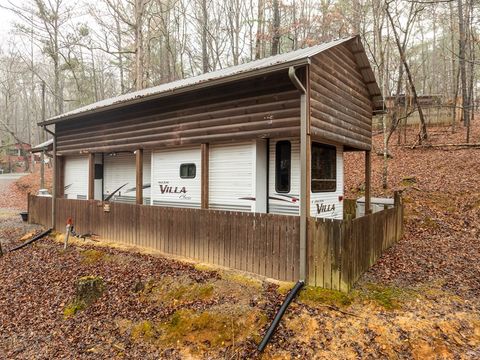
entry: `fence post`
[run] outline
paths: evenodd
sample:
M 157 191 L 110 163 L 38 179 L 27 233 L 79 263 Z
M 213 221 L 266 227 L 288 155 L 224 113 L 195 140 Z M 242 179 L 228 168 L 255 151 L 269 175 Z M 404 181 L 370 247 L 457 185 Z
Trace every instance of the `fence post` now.
M 353 259 L 352 255 L 351 246 L 352 238 L 351 234 L 353 214 L 346 214 L 343 223 L 342 235 L 340 239 L 340 244 L 341 254 L 342 258 L 341 263 L 342 264 L 340 276 L 340 291 L 349 292 L 352 285 L 352 269 L 354 257 Z
M 30 208 L 31 208 L 30 201 L 30 192 L 28 192 L 27 197 L 27 207 L 28 219 L 28 223 L 31 223 L 31 219 Z
M 399 191 L 395 191 L 394 194 L 394 205 L 396 216 L 395 227 L 396 225 L 395 234 L 395 241 L 398 241 L 401 237 L 403 233 L 403 205 L 402 201 L 401 194 Z

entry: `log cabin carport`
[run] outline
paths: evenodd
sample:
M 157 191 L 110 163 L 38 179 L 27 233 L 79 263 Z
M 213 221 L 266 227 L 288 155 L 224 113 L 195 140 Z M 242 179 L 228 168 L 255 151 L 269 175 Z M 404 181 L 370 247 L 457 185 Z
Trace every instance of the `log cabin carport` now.
M 39 124 L 53 135 L 54 171 L 54 198 L 63 196 L 62 162 L 65 155 L 88 154 L 89 161 L 88 182 L 88 200 L 94 200 L 94 154 L 121 151 L 135 151 L 137 168 L 136 178 L 137 204 L 142 204 L 142 167 L 144 150 L 190 145 L 200 145 L 202 153 L 202 209 L 208 209 L 208 151 L 210 144 L 218 142 L 232 142 L 246 139 L 297 136 L 300 140 L 301 178 L 300 201 L 299 278 L 306 279 L 307 224 L 310 204 L 310 150 L 312 140 L 341 143 L 346 151 L 365 151 L 365 184 L 366 208 L 369 209 L 371 160 L 371 122 L 373 113 L 383 111 L 383 100 L 365 51 L 358 36 L 354 36 L 189 78 L 101 101 L 52 118 Z M 54 204 L 51 219 L 54 229 L 56 216 Z

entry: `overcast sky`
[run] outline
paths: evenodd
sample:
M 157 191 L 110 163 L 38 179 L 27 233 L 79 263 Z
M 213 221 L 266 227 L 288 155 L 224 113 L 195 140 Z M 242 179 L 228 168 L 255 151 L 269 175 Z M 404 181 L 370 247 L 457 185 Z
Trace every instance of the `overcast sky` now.
M 8 37 L 8 33 L 11 28 L 12 24 L 11 24 L 14 17 L 14 15 L 9 11 L 1 7 L 0 8 L 0 43 L 2 43 L 3 44 Z M 8 5 L 8 1 L 6 0 L 0 0 L 0 5 L 2 6 L 6 6 Z M 18 1 L 19 3 L 22 1 Z
M 17 20 L 15 14 L 8 10 L 2 7 L 9 7 L 9 0 L 0 0 L 0 46 L 4 45 L 12 36 L 11 31 L 13 27 L 13 23 Z M 97 0 L 64 0 L 63 3 L 68 5 L 69 4 L 74 5 L 75 9 L 77 10 L 81 8 L 83 11 L 83 6 L 87 6 L 87 4 L 95 4 Z M 73 22 L 88 22 L 91 26 L 95 26 L 89 16 L 78 16 L 78 14 L 74 15 Z M 31 3 L 31 0 L 10 0 L 10 2 L 20 7 L 25 4 Z

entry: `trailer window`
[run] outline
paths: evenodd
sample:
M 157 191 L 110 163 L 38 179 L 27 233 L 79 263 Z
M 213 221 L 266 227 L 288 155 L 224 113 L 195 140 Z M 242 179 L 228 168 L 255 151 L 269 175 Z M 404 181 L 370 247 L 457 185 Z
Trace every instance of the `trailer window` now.
M 196 165 L 193 163 L 189 163 L 185 164 L 181 164 L 180 167 L 180 178 L 184 179 L 188 179 L 195 178 L 196 176 Z
M 318 192 L 327 192 L 336 191 L 336 148 L 333 146 L 316 143 L 312 143 L 311 158 L 311 191 L 315 193 Z
M 281 193 L 286 193 L 290 192 L 290 186 L 291 178 L 290 180 L 291 168 L 291 145 L 290 141 L 280 141 L 276 143 L 276 148 L 275 173 L 276 171 L 275 180 L 275 186 L 276 192 Z

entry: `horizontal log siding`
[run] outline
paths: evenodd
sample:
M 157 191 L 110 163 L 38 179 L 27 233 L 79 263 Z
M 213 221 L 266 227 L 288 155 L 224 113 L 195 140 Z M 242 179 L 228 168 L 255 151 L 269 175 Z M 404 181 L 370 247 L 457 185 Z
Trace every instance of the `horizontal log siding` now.
M 371 150 L 372 124 L 372 103 L 368 91 L 361 74 L 356 65 L 353 54 L 346 46 L 341 46 L 331 49 L 312 58 L 310 73 L 311 134 L 316 138 L 339 143 L 349 147 L 361 150 Z
M 167 254 L 193 259 L 203 262 L 232 268 L 286 281 L 296 281 L 299 277 L 299 218 L 291 216 L 198 209 L 171 208 L 119 203 L 109 203 L 110 211 L 104 213 L 103 202 L 65 199 L 58 198 L 56 202 L 56 217 L 57 231 L 64 232 L 67 218 L 72 217 L 77 233 L 96 233 L 103 239 L 131 245 L 155 249 Z M 50 223 L 51 198 L 29 195 L 29 222 L 38 223 L 48 227 Z
M 91 117 L 57 124 L 57 151 L 61 154 L 73 154 L 81 152 L 103 152 L 127 150 L 134 150 L 138 148 L 156 149 L 168 146 L 198 144 L 208 142 L 234 141 L 244 139 L 299 135 L 299 126 L 300 106 L 298 93 L 294 89 L 285 72 L 268 77 L 207 90 L 200 90 L 194 94 L 182 95 L 146 103 L 143 107 L 132 106 L 120 111 L 113 111 Z

